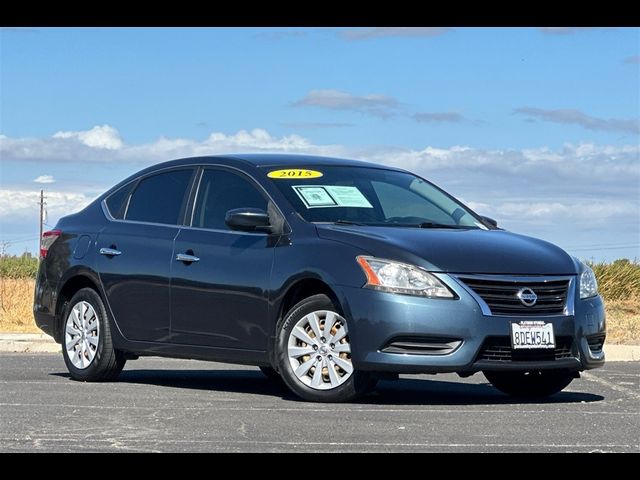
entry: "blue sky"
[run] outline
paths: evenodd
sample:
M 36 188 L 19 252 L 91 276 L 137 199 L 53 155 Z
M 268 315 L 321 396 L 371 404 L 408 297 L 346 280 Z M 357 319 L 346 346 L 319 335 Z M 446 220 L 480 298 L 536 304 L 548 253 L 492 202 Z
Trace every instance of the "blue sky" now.
M 9 251 L 36 250 L 37 224 L 36 192 L 43 186 L 48 193 L 48 223 L 82 206 L 117 181 L 147 165 L 180 156 L 239 151 L 307 152 L 366 159 L 410 168 L 432 180 L 484 213 L 495 216 L 505 228 L 551 240 L 581 258 L 609 259 L 640 256 L 640 29 L 510 28 L 214 28 L 194 29 L 137 28 L 3 29 L 0 33 L 0 241 L 11 241 Z

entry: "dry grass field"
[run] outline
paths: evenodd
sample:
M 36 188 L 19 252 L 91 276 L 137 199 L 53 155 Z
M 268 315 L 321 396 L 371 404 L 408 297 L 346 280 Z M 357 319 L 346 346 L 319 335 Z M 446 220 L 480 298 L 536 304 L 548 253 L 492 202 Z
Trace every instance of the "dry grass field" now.
M 640 344 L 640 298 L 638 296 L 633 300 L 613 300 L 605 301 L 607 316 L 607 343 L 612 344 L 625 344 L 636 345 Z
M 610 264 L 596 264 L 592 266 L 598 277 L 600 292 L 605 299 L 607 314 L 607 343 L 630 344 L 640 344 L 640 263 L 619 260 Z M 34 324 L 32 310 L 34 287 L 32 260 L 29 260 L 29 268 L 14 261 L 9 269 L 4 263 L 5 259 L 0 259 L 0 332 L 40 332 Z
M 0 277 L 0 332 L 18 332 L 22 333 L 31 332 L 41 332 L 35 325 L 32 311 L 35 280 L 30 278 L 10 278 Z

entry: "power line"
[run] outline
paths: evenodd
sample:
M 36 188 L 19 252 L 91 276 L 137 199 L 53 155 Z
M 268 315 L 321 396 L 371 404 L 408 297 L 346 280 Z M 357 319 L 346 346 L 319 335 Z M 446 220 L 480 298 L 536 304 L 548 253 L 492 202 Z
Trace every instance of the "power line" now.
M 640 246 L 640 243 L 630 242 L 621 242 L 617 243 L 604 243 L 590 244 L 586 244 L 564 247 L 570 249 L 575 248 L 579 248 L 602 247 L 612 247 L 632 245 L 633 246 Z
M 36 240 L 39 238 L 37 237 L 31 236 L 33 237 L 28 237 L 15 239 L 7 240 L 0 240 L 0 243 L 7 244 L 13 244 L 26 242 Z
M 576 251 L 590 251 L 611 250 L 627 249 L 632 248 L 640 248 L 640 244 L 634 244 L 636 245 L 622 246 L 610 247 L 588 248 L 577 248 L 571 249 L 567 248 L 567 250 Z

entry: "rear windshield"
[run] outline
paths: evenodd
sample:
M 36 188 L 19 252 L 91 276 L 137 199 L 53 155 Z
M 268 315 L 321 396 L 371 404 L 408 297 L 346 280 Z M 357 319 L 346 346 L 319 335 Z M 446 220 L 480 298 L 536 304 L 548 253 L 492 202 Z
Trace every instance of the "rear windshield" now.
M 475 215 L 459 202 L 428 182 L 412 174 L 390 170 L 362 167 L 338 166 L 309 166 L 295 169 L 280 169 L 272 167 L 265 169 L 265 175 L 284 195 L 305 220 L 312 222 L 348 222 L 371 225 L 418 226 L 431 223 L 469 228 L 486 228 Z

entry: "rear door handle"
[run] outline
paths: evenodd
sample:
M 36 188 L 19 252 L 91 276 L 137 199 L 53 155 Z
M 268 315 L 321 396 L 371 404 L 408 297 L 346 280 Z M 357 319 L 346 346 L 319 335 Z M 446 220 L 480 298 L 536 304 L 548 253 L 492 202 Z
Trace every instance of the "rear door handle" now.
M 198 262 L 201 259 L 198 257 L 193 255 L 182 253 L 178 253 L 176 256 L 176 260 L 181 262 L 188 263 Z
M 102 248 L 98 251 L 101 255 L 112 256 L 118 256 L 122 254 L 122 252 L 116 249 L 112 248 Z

